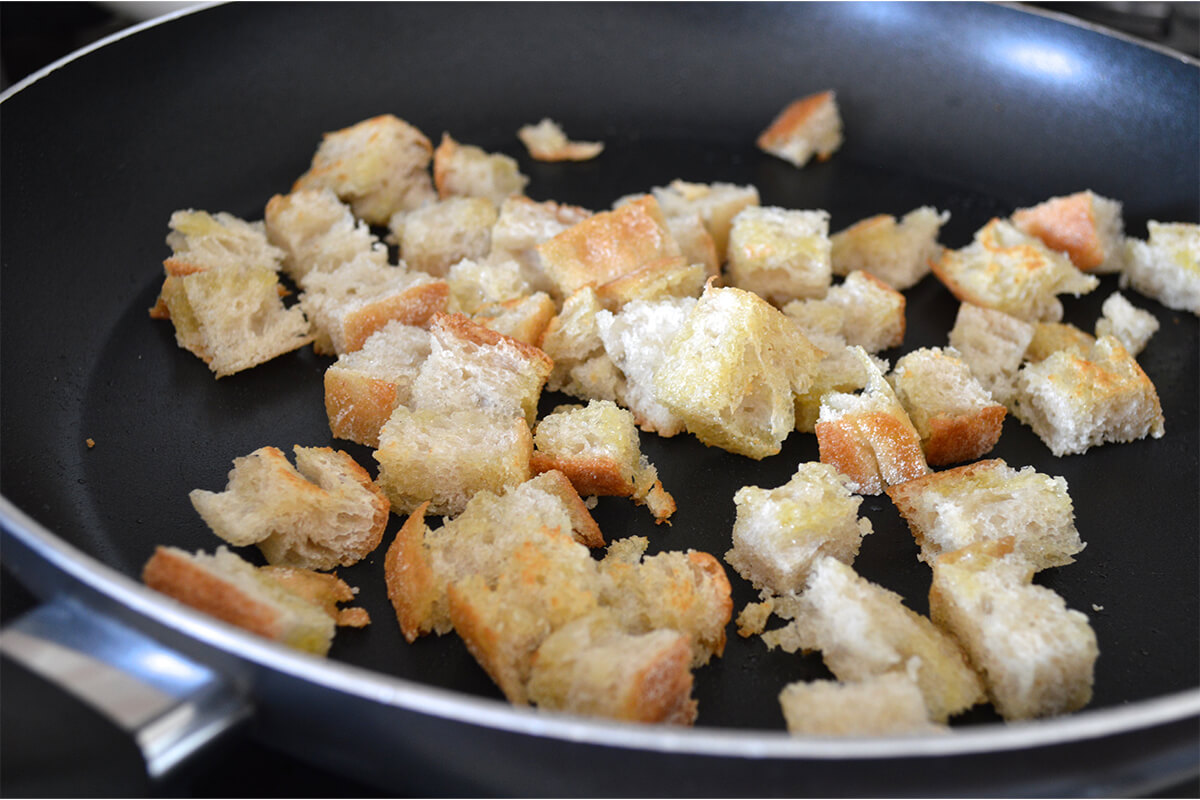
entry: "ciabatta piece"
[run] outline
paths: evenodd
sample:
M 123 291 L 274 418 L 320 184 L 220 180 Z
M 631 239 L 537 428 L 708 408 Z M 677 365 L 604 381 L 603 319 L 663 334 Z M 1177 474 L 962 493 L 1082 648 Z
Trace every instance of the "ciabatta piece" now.
M 671 220 L 694 214 L 698 214 L 705 228 L 711 237 L 718 262 L 725 261 L 729 234 L 734 217 L 747 206 L 757 206 L 760 202 L 758 190 L 754 186 L 716 182 L 708 184 L 683 181 L 677 179 L 665 187 L 654 187 L 651 191 L 659 203 L 670 224 Z
M 842 122 L 834 90 L 826 90 L 799 99 L 789 104 L 758 137 L 756 143 L 761 150 L 789 162 L 798 167 L 804 166 L 814 155 L 821 161 L 829 159 L 842 143 Z
M 1034 334 L 1023 356 L 1026 362 L 1036 363 L 1059 351 L 1069 351 L 1081 355 L 1086 355 L 1095 343 L 1095 337 L 1072 324 L 1059 322 L 1037 322 L 1034 327 Z
M 1120 279 L 1121 288 L 1130 287 L 1172 309 L 1186 311 L 1200 316 L 1200 225 L 1192 223 L 1164 223 L 1150 220 L 1147 224 L 1149 238 L 1145 241 L 1133 239 L 1128 240 L 1127 263 Z
M 946 732 L 948 728 L 930 721 L 922 692 L 914 680 L 902 673 L 887 673 L 858 681 L 845 683 L 825 680 L 792 682 L 779 693 L 779 699 L 789 734 L 819 737 L 838 736 L 876 736 L 936 733 Z
M 922 348 L 910 352 L 898 360 L 892 373 L 887 376 L 897 396 L 921 438 L 927 464 L 939 466 L 976 460 L 992 450 L 1000 436 L 1007 411 L 1004 405 L 996 402 L 972 373 L 966 362 L 951 348 Z
M 1018 375 L 1014 414 L 1034 430 L 1056 456 L 1086 452 L 1091 447 L 1110 442 L 1128 442 L 1147 437 L 1161 438 L 1165 430 L 1162 408 L 1154 385 L 1134 359 L 1115 337 L 1103 335 L 1086 355 L 1060 350 L 1037 364 L 1027 364 Z
M 368 473 L 344 452 L 298 445 L 293 448 L 297 464 L 294 468 L 279 449 L 265 446 L 244 457 L 235 458 L 226 489 L 218 493 L 197 489 L 188 494 L 195 509 L 218 536 L 237 547 L 256 543 L 270 564 L 323 570 L 352 565 L 371 553 L 381 540 L 390 510 L 385 496 L 375 487 Z
M 439 197 L 444 200 L 451 197 L 460 196 L 489 198 L 498 206 L 509 196 L 522 194 L 529 178 L 520 173 L 517 162 L 509 156 L 499 153 L 488 153 L 477 146 L 460 144 L 447 133 L 443 133 L 442 140 L 433 154 L 433 178 Z
M 521 265 L 522 275 L 534 290 L 550 292 L 554 284 L 545 274 L 536 246 L 589 217 L 592 212 L 583 208 L 548 201 L 539 203 L 522 196 L 510 196 L 500 204 L 498 218 L 492 230 L 491 260 L 511 259 Z
M 373 225 L 385 225 L 395 212 L 419 207 L 436 199 L 428 170 L 432 153 L 431 143 L 419 129 L 392 115 L 381 115 L 340 130 L 325 134 L 314 156 L 309 170 L 294 183 L 293 191 L 308 189 L 330 189 L 351 206 L 355 215 Z
M 654 375 L 655 399 L 685 423 L 687 430 L 706 444 L 757 459 L 776 454 L 795 425 L 794 395 L 807 390 L 822 352 L 812 345 L 788 318 L 756 294 L 736 288 L 717 288 L 710 283 L 670 342 Z
M 899 222 L 891 215 L 878 215 L 862 220 L 831 236 L 831 258 L 833 273 L 837 275 L 847 275 L 855 271 L 867 272 L 897 290 L 904 290 L 914 285 L 930 272 L 930 262 L 939 259 L 943 249 L 937 240 L 940 229 L 949 219 L 950 214 L 925 206 L 909 212 Z
M 929 471 L 921 446 L 920 436 L 880 369 L 861 348 L 853 348 L 868 376 L 865 388 L 858 394 L 831 392 L 824 395 L 815 427 L 821 462 L 832 465 L 849 479 L 853 490 L 862 494 L 879 494 L 888 486 L 921 476 Z
M 996 401 L 1010 407 L 1015 390 L 1016 376 L 1035 333 L 1034 325 L 1002 312 L 968 303 L 961 303 L 955 322 L 948 336 L 950 346 L 955 349 L 969 366 L 973 374 Z
M 823 298 L 796 300 L 787 303 L 783 308 L 784 313 L 795 320 L 806 333 L 812 332 L 836 335 L 848 345 L 861 347 L 870 354 L 902 345 L 906 327 L 906 300 L 904 295 L 868 273 L 856 271 L 849 274 L 842 283 L 832 286 Z
M 523 125 L 516 134 L 534 159 L 548 162 L 589 160 L 599 155 L 604 147 L 603 142 L 573 141 L 569 139 L 561 127 L 550 118 L 543 118 L 537 125 Z
M 1091 700 L 1094 666 L 1099 653 L 1096 636 L 1084 614 L 1067 608 L 1064 599 L 1049 588 L 1032 584 L 1034 569 L 1021 559 L 1012 557 L 1013 541 L 1009 538 L 978 543 L 938 558 L 933 564 L 933 579 L 929 596 L 931 618 L 956 637 L 983 678 L 993 705 L 1005 720 L 1013 721 L 1068 713 L 1082 708 Z
M 830 241 L 828 237 L 829 214 L 822 210 L 792 210 L 776 207 L 750 206 L 741 211 L 733 220 L 727 249 L 728 277 L 732 285 L 758 294 L 775 305 L 781 306 L 795 299 L 824 297 L 831 283 Z
M 1096 337 L 1111 335 L 1119 339 L 1130 354 L 1135 357 L 1140 354 L 1160 326 L 1156 317 L 1149 312 L 1136 307 L 1119 292 L 1115 292 L 1102 303 L 1102 317 L 1097 320 L 1095 327 Z
M 1091 291 L 1099 284 L 1094 276 L 1080 272 L 1065 255 L 1048 248 L 1041 240 L 1023 233 L 1006 221 L 994 218 L 977 232 L 972 243 L 959 250 L 947 250 L 931 267 L 939 279 L 961 301 L 996 309 L 1030 322 L 1061 320 L 1063 309 L 1057 294 L 1083 295 Z
M 598 321 L 602 315 L 612 315 L 602 307 L 593 288 L 585 287 L 576 291 L 563 302 L 561 310 L 548 324 L 538 345 L 553 361 L 553 368 L 547 382 L 547 389 L 562 392 L 581 399 L 600 399 L 616 401 L 625 394 L 625 377 L 606 351 Z
M 407 267 L 443 278 L 451 266 L 464 259 L 482 259 L 490 253 L 492 229 L 498 217 L 496 204 L 489 197 L 451 197 L 410 211 L 399 212 L 390 219 L 389 227 L 399 245 L 400 255 Z
M 787 484 L 770 490 L 745 485 L 735 493 L 736 518 L 732 534 L 733 547 L 725 555 L 725 560 L 757 589 L 776 595 L 797 593 L 803 589 L 811 566 L 820 557 L 831 556 L 847 563 L 854 563 L 863 537 L 873 532 L 870 521 L 857 515 L 862 499 L 851 494 L 844 477 L 829 465 L 814 462 L 801 464 Z
M 1050 249 L 1066 253 L 1076 267 L 1083 271 L 1101 273 L 1120 271 L 1124 265 L 1125 253 L 1125 242 L 1121 203 L 1095 194 L 1088 190 L 1065 196 L 1051 198 L 1033 207 L 1018 209 L 1011 217 L 1012 223 L 1024 233 L 1041 239 Z
M 1028 466 L 1016 471 L 1000 459 L 990 459 L 938 472 L 888 488 L 888 495 L 906 521 L 921 551 L 919 559 L 931 565 L 940 555 L 958 550 L 979 541 L 992 541 L 1013 536 L 1018 554 L 1038 570 L 1071 563 L 1084 546 L 1074 523 L 1074 510 L 1065 479 L 1043 474 Z
M 298 190 L 286 195 L 276 195 L 267 203 L 265 213 L 265 228 L 270 241 L 284 252 L 283 269 L 294 281 L 301 282 L 311 271 L 330 272 L 349 261 L 365 258 L 383 266 L 388 262 L 387 248 L 370 230 L 366 223 L 356 219 L 348 206 L 342 203 L 330 188 Z

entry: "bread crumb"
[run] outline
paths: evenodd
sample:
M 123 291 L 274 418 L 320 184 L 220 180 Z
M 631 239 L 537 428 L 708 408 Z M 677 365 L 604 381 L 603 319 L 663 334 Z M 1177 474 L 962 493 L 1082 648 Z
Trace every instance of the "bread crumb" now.
M 740 636 L 744 638 L 763 633 L 767 622 L 774 608 L 774 598 L 769 597 L 765 600 L 757 603 L 748 603 L 736 618 L 737 631 Z
M 90 436 L 84 440 L 88 449 L 92 449 L 95 445 L 95 441 Z
M 599 155 L 605 146 L 602 142 L 586 142 L 569 140 L 562 128 L 552 120 L 544 118 L 536 125 L 525 125 L 519 129 L 517 135 L 534 159 L 549 162 L 569 160 L 574 161 L 589 160 Z
M 1092 607 L 1093 611 L 1098 612 L 1100 612 L 1104 610 L 1104 606 L 1092 603 Z

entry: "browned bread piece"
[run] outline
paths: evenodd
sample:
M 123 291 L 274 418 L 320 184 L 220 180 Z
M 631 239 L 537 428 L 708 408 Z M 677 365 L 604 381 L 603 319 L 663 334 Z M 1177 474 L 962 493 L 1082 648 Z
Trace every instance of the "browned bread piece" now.
M 600 285 L 596 288 L 597 296 L 606 308 L 615 311 L 636 300 L 651 301 L 670 298 L 694 298 L 700 294 L 708 276 L 702 263 L 689 263 L 682 255 L 652 262 L 638 269 Z
M 1120 288 L 1130 287 L 1172 309 L 1184 311 L 1200 316 L 1200 225 L 1193 223 L 1165 223 L 1151 220 L 1147 223 L 1148 237 L 1145 241 L 1134 239 L 1128 240 L 1126 265 L 1120 276 Z
M 1095 337 L 1111 335 L 1119 339 L 1130 355 L 1137 357 L 1160 327 L 1158 320 L 1153 314 L 1135 306 L 1118 291 L 1109 296 L 1102 305 L 1102 315 L 1095 324 Z
M 1070 195 L 1051 198 L 1035 206 L 1016 210 L 1011 217 L 1012 223 L 1024 233 L 1041 239 L 1050 249 L 1066 253 L 1077 268 L 1089 272 L 1118 272 L 1123 267 L 1125 255 L 1124 229 L 1121 203 L 1095 194 L 1090 189 Z
M 873 275 L 895 289 L 904 290 L 916 284 L 930 271 L 930 263 L 940 257 L 943 248 L 937 241 L 940 228 L 949 220 L 949 212 L 938 212 L 935 208 L 924 206 L 909 212 L 898 222 L 894 216 L 882 214 L 864 219 L 831 236 L 831 257 L 833 273 L 837 275 L 847 275 L 855 271 L 863 271 Z
M 1039 322 L 1034 325 L 1033 336 L 1024 354 L 1024 361 L 1036 363 L 1043 360 L 1050 355 L 1061 350 L 1068 350 L 1084 356 L 1095 343 L 1096 338 L 1070 323 L 1054 322 Z
M 373 225 L 385 225 L 396 211 L 416 208 L 435 199 L 428 169 L 432 153 L 431 143 L 419 129 L 392 115 L 381 115 L 340 130 L 325 134 L 313 158 L 310 168 L 294 183 L 293 190 L 329 188 L 351 206 L 355 215 Z
M 348 206 L 342 203 L 330 188 L 297 190 L 287 195 L 274 195 L 266 205 L 264 224 L 269 241 L 284 252 L 282 268 L 294 281 L 302 281 L 310 271 L 329 272 L 350 261 L 364 257 L 382 266 L 387 264 L 387 247 L 373 235 L 365 222 L 356 219 Z
M 585 286 L 566 298 L 559 313 L 550 320 L 539 341 L 539 346 L 553 361 L 552 371 L 547 381 L 547 389 L 559 391 L 581 399 L 603 399 L 616 401 L 625 395 L 625 378 L 606 350 L 600 331 L 599 320 L 603 315 L 612 315 L 602 307 L 594 289 Z
M 452 265 L 464 259 L 482 259 L 491 251 L 491 234 L 498 217 L 496 202 L 487 197 L 453 196 L 410 211 L 399 212 L 390 219 L 389 228 L 399 245 L 400 257 L 409 268 L 443 278 Z
M 562 128 L 555 121 L 545 117 L 535 125 L 523 125 L 516 134 L 534 159 L 548 162 L 589 160 L 599 155 L 605 146 L 602 142 L 579 141 L 570 141 Z
M 804 166 L 814 155 L 821 161 L 829 159 L 842 143 L 842 121 L 836 101 L 836 93 L 831 89 L 797 99 L 784 108 L 766 129 L 757 137 L 756 144 L 761 150 L 791 163 L 798 167 Z
M 954 348 L 969 366 L 973 374 L 994 399 L 1010 408 L 1015 390 L 1016 376 L 1036 331 L 1035 325 L 1002 312 L 968 303 L 962 303 L 948 337 L 950 346 Z
M 1004 220 L 994 218 L 976 233 L 972 243 L 958 250 L 946 250 L 932 268 L 937 277 L 961 301 L 999 310 L 1029 322 L 1062 320 L 1063 309 L 1057 295 L 1066 293 L 1078 296 L 1092 291 L 1099 283 L 1094 276 L 1080 272 L 1065 255 L 1048 248 L 1041 240 L 1023 233 Z
M 733 548 L 725 554 L 725 560 L 757 589 L 776 595 L 797 593 L 803 589 L 813 562 L 824 555 L 852 564 L 864 537 L 873 531 L 870 521 L 857 515 L 862 498 L 851 494 L 845 478 L 833 467 L 819 462 L 801 463 L 788 483 L 773 489 L 745 486 L 735 492 L 736 517 L 732 533 Z
M 955 350 L 934 347 L 911 351 L 898 360 L 894 369 L 887 377 L 919 435 L 927 464 L 938 466 L 976 460 L 991 451 L 1000 437 L 1007 408 L 994 401 Z
M 460 144 L 447 133 L 443 133 L 442 140 L 433 154 L 433 178 L 439 197 L 444 200 L 451 197 L 460 196 L 489 198 L 498 206 L 509 196 L 522 194 L 529 178 L 520 173 L 517 162 L 509 156 L 499 153 L 488 153 L 477 146 Z
M 1088 353 L 1082 355 L 1066 350 L 1054 353 L 1039 363 L 1026 365 L 1018 375 L 1014 414 L 1034 430 L 1056 456 L 1082 453 L 1094 446 L 1112 442 L 1129 442 L 1147 437 L 1161 438 L 1166 430 L 1160 401 L 1154 385 L 1119 340 L 1112 336 L 1101 336 Z
M 364 628 L 371 623 L 367 610 L 360 607 L 339 608 L 340 604 L 354 601 L 357 589 L 353 588 L 335 574 L 294 567 L 268 565 L 258 568 L 260 574 L 268 576 L 289 591 L 318 606 L 333 619 L 338 627 Z
M 992 703 L 1004 719 L 1010 721 L 1068 713 L 1084 707 L 1091 700 L 1094 666 L 1099 653 L 1096 636 L 1084 614 L 1067 608 L 1064 600 L 1051 589 L 1032 584 L 1034 568 L 1014 553 L 1013 537 L 980 542 L 941 556 L 933 564 L 933 579 L 929 596 L 931 619 L 955 635 L 985 681 Z
M 851 481 L 851 489 L 862 494 L 879 494 L 888 486 L 921 476 L 929 471 L 921 445 L 920 436 L 882 372 L 862 348 L 852 348 L 867 374 L 866 387 L 858 394 L 831 392 L 823 395 L 815 429 L 821 462 L 834 466 Z
M 533 294 L 501 302 L 493 303 L 478 308 L 471 318 L 476 323 L 505 336 L 527 345 L 536 346 L 556 313 L 556 307 L 549 295 L 543 292 L 538 292 Z
M 799 681 L 788 684 L 778 695 L 789 734 L 819 737 L 838 736 L 875 736 L 944 733 L 950 729 L 930 721 L 922 692 L 915 681 L 902 673 L 887 673 L 858 681 L 844 683 L 830 680 Z
M 719 182 L 709 183 L 696 183 L 676 179 L 665 187 L 654 187 L 650 192 L 656 197 L 674 232 L 673 220 L 687 217 L 693 214 L 698 214 L 703 225 L 711 237 L 718 264 L 725 260 L 729 235 L 734 217 L 745 207 L 760 204 L 759 193 L 754 185 L 739 185 Z M 686 253 L 688 249 L 683 243 L 688 237 L 684 236 L 680 243 Z
M 864 389 L 868 383 L 870 375 L 860 359 L 857 350 L 850 348 L 840 334 L 828 334 L 821 331 L 802 327 L 805 337 L 824 353 L 814 372 L 813 381 L 806 391 L 795 395 L 796 430 L 807 433 L 815 433 L 815 427 L 819 416 L 822 396 L 830 392 L 851 393 Z M 888 363 L 871 355 L 872 361 L 880 372 L 886 372 Z M 794 309 L 794 304 L 789 304 L 788 308 Z
M 789 319 L 756 294 L 735 287 L 717 288 L 711 284 L 689 312 L 677 334 L 672 338 L 654 375 L 655 399 L 670 412 L 683 420 L 688 431 L 706 444 L 758 459 L 777 453 L 795 425 L 795 394 L 808 390 L 822 352 L 812 345 Z
M 554 284 L 546 275 L 536 248 L 538 244 L 550 239 L 590 216 L 592 212 L 582 208 L 550 201 L 536 202 L 524 196 L 515 195 L 507 198 L 500 204 L 498 218 L 492 230 L 491 260 L 498 261 L 510 259 L 519 263 L 523 277 L 534 291 L 552 291 Z
M 829 213 L 823 210 L 794 210 L 771 206 L 752 205 L 745 208 L 733 219 L 727 250 L 727 275 L 731 285 L 756 293 L 773 304 L 780 306 L 800 298 L 823 298 L 830 286 L 832 277 L 828 231 Z
M 345 453 L 325 447 L 304 447 L 294 446 L 296 464 L 294 468 L 279 449 L 266 446 L 235 460 L 226 489 L 218 493 L 197 489 L 188 494 L 194 508 L 219 537 L 236 546 L 257 544 L 270 564 L 318 569 L 355 564 L 375 549 L 381 540 L 388 517 L 388 503 L 367 472 Z
M 918 558 L 931 565 L 941 554 L 955 551 L 976 542 L 1014 536 L 1017 552 L 1038 570 L 1068 564 L 1084 547 L 1074 523 L 1074 510 L 1065 479 L 1040 473 L 1030 466 L 1015 470 L 1000 459 L 990 459 L 934 473 L 888 489 L 888 495 L 907 522 L 921 552 Z

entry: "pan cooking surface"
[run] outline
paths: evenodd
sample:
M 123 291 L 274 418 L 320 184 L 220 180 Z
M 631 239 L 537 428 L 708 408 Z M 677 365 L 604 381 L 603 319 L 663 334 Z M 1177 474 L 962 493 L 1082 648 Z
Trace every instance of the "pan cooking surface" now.
M 370 449 L 329 438 L 321 375 L 331 361 L 304 350 L 217 382 L 198 359 L 176 347 L 171 325 L 146 316 L 158 290 L 170 211 L 190 206 L 259 220 L 265 203 L 303 171 L 322 133 L 379 113 L 396 113 L 436 140 L 444 129 L 460 141 L 518 157 L 532 196 L 604 210 L 618 197 L 680 179 L 755 184 L 765 205 L 829 210 L 833 232 L 875 213 L 901 214 L 923 204 L 952 212 L 940 241 L 958 248 L 990 217 L 1085 187 L 1124 202 L 1127 233 L 1144 238 L 1147 219 L 1197 221 L 1196 126 L 1160 108 L 1196 108 L 1195 67 L 1155 62 L 1147 51 L 1006 9 L 974 6 L 962 20 L 926 6 L 738 7 L 470 7 L 447 32 L 442 9 L 422 7 L 222 7 L 187 17 L 101 49 L 5 101 L 3 153 L 3 485 L 4 495 L 79 549 L 134 577 L 158 543 L 211 551 L 220 543 L 190 507 L 188 490 L 223 488 L 232 459 L 265 445 L 334 445 L 374 472 Z M 1197 647 L 1198 328 L 1196 318 L 1128 292 L 1129 299 L 1158 316 L 1162 327 L 1139 359 L 1163 399 L 1167 436 L 1056 459 L 1029 429 L 1009 418 L 993 456 L 1067 478 L 1085 548 L 1073 564 L 1037 576 L 1092 620 L 1101 648 L 1092 707 L 1112 707 L 1200 684 Z M 686 434 L 668 441 L 644 433 L 641 444 L 680 507 L 669 526 L 655 526 L 647 509 L 604 497 L 594 512 L 608 538 L 648 535 L 652 550 L 696 548 L 723 556 L 734 519 L 733 492 L 742 485 L 779 486 L 801 462 L 818 458 L 815 436 L 793 433 L 779 455 L 757 462 L 703 446 Z M 382 553 L 402 521 L 394 516 L 380 550 L 340 575 L 357 587 L 374 623 L 364 631 L 341 630 L 330 657 L 381 672 L 492 698 L 500 695 L 454 635 L 405 644 L 385 596 Z M 776 694 L 789 681 L 829 676 L 818 657 L 769 652 L 758 639 L 741 640 L 731 628 L 726 654 L 695 674 L 701 726 L 783 729 Z M 848 141 L 832 161 L 798 170 L 753 148 L 754 135 L 793 97 L 830 86 L 838 91 Z M 854 567 L 925 613 L 929 575 L 902 520 L 883 496 L 866 498 L 859 512 L 874 524 Z M 908 330 L 903 348 L 882 354 L 891 360 L 914 347 L 944 345 L 959 304 L 931 275 L 906 293 Z M 603 156 L 583 164 L 532 163 L 514 136 L 518 126 L 551 115 L 575 138 L 605 140 Z M 1089 331 L 1117 281 L 1111 276 L 1086 298 L 1065 298 L 1066 319 Z M 756 595 L 731 569 L 736 613 Z M 962 724 L 995 719 L 983 706 L 959 718 Z M 1133 78 L 1152 63 L 1157 68 L 1135 97 Z M 531 36 L 533 14 L 556 35 Z M 1096 94 L 1102 62 L 1109 70 L 1104 98 Z M 133 63 L 163 65 L 126 79 Z M 1017 31 L 1032 49 L 1012 55 Z M 547 394 L 542 409 L 571 399 Z

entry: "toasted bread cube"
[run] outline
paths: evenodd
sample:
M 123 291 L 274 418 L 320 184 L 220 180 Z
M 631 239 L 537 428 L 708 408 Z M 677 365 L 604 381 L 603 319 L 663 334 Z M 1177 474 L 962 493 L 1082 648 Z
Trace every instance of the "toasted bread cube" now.
M 538 292 L 530 295 L 502 302 L 489 304 L 478 309 L 471 318 L 475 322 L 489 329 L 527 345 L 536 346 L 557 311 L 555 305 L 549 294 Z
M 1102 305 L 1102 317 L 1097 320 L 1095 327 L 1096 337 L 1111 335 L 1119 339 L 1130 354 L 1135 357 L 1141 353 L 1150 339 L 1159 328 L 1160 324 L 1154 315 L 1133 305 L 1118 291 L 1109 296 Z
M 575 292 L 564 301 L 561 310 L 549 323 L 542 335 L 539 346 L 553 361 L 553 368 L 546 387 L 552 391 L 560 391 L 580 399 L 602 399 L 615 401 L 625 393 L 625 379 L 606 351 L 597 320 L 603 315 L 612 313 L 603 309 L 592 287 L 585 287 Z
M 1091 447 L 1111 442 L 1129 442 L 1150 436 L 1161 439 L 1165 430 L 1162 409 L 1155 387 L 1134 359 L 1115 337 L 1103 335 L 1086 355 L 1060 350 L 1037 364 L 1027 364 L 1018 375 L 1015 414 L 1038 434 L 1056 456 L 1086 452 Z
M 871 374 L 860 359 L 857 349 L 849 347 L 840 335 L 828 335 L 803 329 L 808 340 L 825 353 L 815 369 L 812 383 L 806 391 L 795 395 L 796 430 L 807 433 L 815 433 L 823 396 L 830 392 L 843 393 L 858 392 L 867 386 Z M 888 367 L 887 362 L 871 356 L 871 361 L 880 372 L 885 372 Z
M 862 499 L 851 494 L 845 478 L 829 465 L 811 462 L 801 464 L 788 483 L 771 490 L 745 485 L 735 493 L 736 518 L 732 534 L 733 547 L 725 555 L 726 562 L 758 589 L 777 595 L 797 593 L 803 589 L 813 562 L 824 555 L 852 564 L 864 537 L 872 532 L 871 521 L 857 517 Z
M 164 269 L 167 275 L 180 276 L 211 269 L 259 267 L 277 271 L 281 268 L 285 253 L 268 240 L 263 222 L 248 222 L 226 212 L 211 213 L 192 209 L 173 211 L 169 221 L 170 232 L 165 240 L 172 250 L 172 256 L 164 261 Z
M 935 208 L 924 206 L 909 212 L 898 222 L 894 216 L 882 214 L 864 219 L 831 236 L 831 262 L 834 275 L 848 275 L 856 270 L 869 273 L 895 289 L 904 290 L 914 285 L 930 272 L 930 263 L 940 257 L 943 249 L 937 240 L 940 228 L 949 220 L 949 212 L 938 212 Z
M 900 358 L 888 379 L 921 438 L 921 443 L 928 465 L 937 466 L 976 460 L 991 451 L 1000 437 L 1007 408 L 995 401 L 973 374 L 968 366 L 953 349 L 919 348 Z
M 1023 233 L 1004 220 L 994 218 L 976 233 L 972 243 L 959 250 L 946 250 L 932 268 L 937 277 L 961 301 L 999 310 L 1029 322 L 1062 320 L 1063 309 L 1057 295 L 1067 293 L 1077 297 L 1093 290 L 1099 283 L 1094 276 L 1080 272 L 1065 255 L 1048 248 L 1041 240 Z
M 1072 563 L 1074 558 L 1084 547 L 1074 523 L 1074 512 L 1066 479 L 1038 473 L 1032 466 L 1015 470 L 999 459 L 990 459 L 938 472 L 888 488 L 888 495 L 906 521 L 921 551 L 918 558 L 931 565 L 941 554 L 955 551 L 979 541 L 991 541 L 1014 535 L 1017 553 L 1038 570 Z
M 1064 599 L 1049 588 L 1032 584 L 1033 568 L 1020 558 L 1012 558 L 1013 542 L 1011 538 L 980 542 L 940 557 L 933 564 L 933 579 L 929 596 L 931 619 L 955 635 L 984 679 L 993 705 L 1005 720 L 1011 721 L 1068 713 L 1084 707 L 1091 700 L 1094 665 L 1099 653 L 1096 636 L 1084 614 L 1067 608 Z
M 969 366 L 973 374 L 996 401 L 1010 407 L 1015 390 L 1016 376 L 1035 333 L 1035 326 L 1003 312 L 967 303 L 962 303 L 948 337 L 950 346 L 955 349 Z
M 1127 262 L 1120 279 L 1121 288 L 1130 287 L 1172 309 L 1190 312 L 1200 317 L 1200 225 L 1193 223 L 1164 223 L 1150 220 L 1147 224 L 1149 238 L 1145 241 L 1133 239 L 1128 240 Z
M 355 564 L 378 546 L 388 519 L 388 503 L 364 469 L 345 453 L 327 448 L 311 448 L 294 446 L 296 461 L 294 468 L 279 449 L 266 446 L 235 460 L 226 489 L 218 493 L 197 489 L 188 494 L 194 508 L 218 536 L 237 547 L 256 543 L 270 564 L 324 570 Z
M 496 204 L 487 197 L 465 197 L 454 196 L 410 211 L 400 212 L 391 218 L 389 226 L 400 247 L 400 256 L 408 267 L 438 277 L 444 277 L 451 266 L 464 259 L 481 259 L 490 253 L 492 229 L 498 217 Z
M 856 271 L 847 276 L 843 282 L 830 288 L 824 297 L 819 299 L 792 300 L 783 307 L 784 313 L 796 320 L 803 330 L 837 335 L 848 345 L 861 347 L 869 353 L 876 353 L 902 344 L 906 326 L 905 312 L 906 300 L 903 294 L 866 272 Z
M 492 231 L 492 244 L 491 259 L 497 261 L 510 259 L 520 264 L 522 276 L 533 290 L 551 292 L 555 284 L 546 275 L 540 258 L 536 250 L 537 246 L 591 216 L 591 211 L 579 207 L 556 203 L 552 201 L 536 202 L 524 196 L 515 195 L 507 198 L 500 204 L 498 217 Z
M 372 225 L 385 225 L 395 212 L 419 207 L 435 199 L 428 169 L 432 153 L 431 143 L 419 129 L 392 115 L 381 115 L 340 130 L 325 134 L 314 156 L 309 170 L 294 183 L 293 190 L 331 188 L 343 202 L 349 203 L 355 215 Z
M 1069 323 L 1053 322 L 1039 322 L 1034 325 L 1033 336 L 1025 352 L 1024 358 L 1026 362 L 1038 363 L 1054 353 L 1063 350 L 1085 355 L 1095 343 L 1095 337 Z
M 267 204 L 265 214 L 266 233 L 270 241 L 284 251 L 283 270 L 294 280 L 302 283 L 310 271 L 331 272 L 343 264 L 363 257 L 384 267 L 388 261 L 387 248 L 370 230 L 366 223 L 356 219 L 348 206 L 342 203 L 330 188 L 295 191 L 286 195 L 274 195 Z
M 804 166 L 814 154 L 821 161 L 827 160 L 842 145 L 842 122 L 834 90 L 826 90 L 796 100 L 788 105 L 759 136 L 756 143 L 761 150 L 789 162 L 798 167 Z
M 671 220 L 684 218 L 692 214 L 698 214 L 712 241 L 718 263 L 725 261 L 729 236 L 734 217 L 745 207 L 759 205 L 759 194 L 754 186 L 716 182 L 709 184 L 688 182 L 676 179 L 666 187 L 655 187 L 651 190 L 671 225 Z M 684 236 L 680 243 L 687 250 L 683 243 L 688 237 Z
M 532 293 L 531 287 L 522 274 L 520 265 L 514 260 L 483 260 L 463 259 L 450 266 L 445 278 L 451 290 L 450 311 L 472 315 L 481 308 L 527 296 Z
M 824 680 L 792 682 L 780 692 L 779 699 L 789 734 L 820 737 L 835 736 L 876 736 L 947 732 L 947 727 L 930 722 L 922 693 L 915 681 L 902 673 L 887 673 L 858 681 L 846 683 Z
M 563 161 L 581 161 L 593 159 L 602 152 L 604 146 L 602 142 L 571 141 L 559 125 L 549 118 L 543 118 L 537 125 L 523 125 L 517 132 L 517 136 L 526 147 L 533 158 L 540 161 L 554 162 Z
M 790 210 L 777 207 L 749 206 L 741 211 L 733 220 L 728 246 L 728 274 L 732 285 L 756 293 L 773 304 L 781 306 L 795 299 L 824 297 L 831 284 L 831 245 L 828 236 L 828 213 L 822 210 Z
M 687 265 L 700 265 L 705 279 L 719 275 L 724 251 L 719 253 L 714 240 L 698 212 L 667 214 L 666 220 L 669 231 L 679 246 Z
M 500 153 L 488 153 L 477 146 L 460 144 L 447 133 L 443 133 L 442 140 L 433 154 L 433 179 L 439 196 L 442 200 L 457 196 L 490 198 L 498 207 L 509 196 L 522 194 L 529 179 L 519 171 L 519 167 L 515 159 Z
M 596 290 L 597 297 L 606 308 L 615 311 L 636 300 L 653 301 L 669 298 L 695 298 L 701 293 L 708 276 L 702 263 L 689 263 L 681 256 L 659 260 L 598 286 Z
M 1125 245 L 1121 203 L 1095 194 L 1089 190 L 1066 196 L 1051 198 L 1033 207 L 1018 209 L 1011 217 L 1013 225 L 1026 234 L 1040 239 L 1052 250 L 1066 253 L 1076 267 L 1087 272 L 1104 273 L 1120 271 L 1124 265 Z
M 862 494 L 879 494 L 889 485 L 907 481 L 925 474 L 929 471 L 921 446 L 920 436 L 880 369 L 861 348 L 852 348 L 867 374 L 867 383 L 860 394 L 830 392 L 823 396 L 815 429 L 821 462 L 834 466 L 849 479 L 852 490 Z
M 736 288 L 720 288 L 710 285 L 685 318 L 679 331 L 672 339 L 654 376 L 655 400 L 684 421 L 687 430 L 706 444 L 757 459 L 776 454 L 795 425 L 794 395 L 807 390 L 822 352 L 812 345 L 784 315 L 755 294 Z

